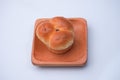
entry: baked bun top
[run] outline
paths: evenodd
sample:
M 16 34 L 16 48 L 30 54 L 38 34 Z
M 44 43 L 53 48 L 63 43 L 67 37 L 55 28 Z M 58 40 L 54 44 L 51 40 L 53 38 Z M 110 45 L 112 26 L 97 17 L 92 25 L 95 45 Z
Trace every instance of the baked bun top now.
M 55 50 L 55 52 L 63 50 L 64 52 L 64 50 L 68 50 L 69 47 L 71 47 L 74 41 L 74 32 L 72 24 L 67 19 L 63 17 L 53 17 L 55 18 L 45 20 L 38 24 L 36 30 L 36 34 L 39 40 L 43 42 L 49 49 Z

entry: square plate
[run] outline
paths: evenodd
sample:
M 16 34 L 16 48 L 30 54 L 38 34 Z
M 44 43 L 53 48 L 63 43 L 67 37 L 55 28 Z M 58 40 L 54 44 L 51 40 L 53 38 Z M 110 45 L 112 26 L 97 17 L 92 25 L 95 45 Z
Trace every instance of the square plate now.
M 34 33 L 33 41 L 32 50 L 32 54 L 31 59 L 32 57 L 32 63 L 36 65 L 43 66 L 83 66 L 87 61 L 87 23 L 85 19 L 81 18 L 67 18 L 72 24 L 74 29 L 75 35 L 75 39 L 74 43 L 72 47 L 69 51 L 64 54 L 58 55 L 50 52 L 46 46 L 38 39 L 35 33 L 37 25 L 43 21 L 46 20 L 48 20 L 48 18 L 44 18 L 36 20 L 35 24 Z

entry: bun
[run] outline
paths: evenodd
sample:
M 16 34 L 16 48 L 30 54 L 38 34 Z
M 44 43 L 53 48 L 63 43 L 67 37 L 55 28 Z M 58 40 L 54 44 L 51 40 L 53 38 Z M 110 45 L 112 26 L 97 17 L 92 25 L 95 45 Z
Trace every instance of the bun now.
M 63 17 L 54 17 L 54 18 L 46 20 L 42 22 L 37 26 L 36 30 L 36 34 L 39 40 L 45 44 L 49 49 L 50 51 L 57 54 L 61 54 L 66 52 L 67 51 L 71 48 L 73 43 L 74 43 L 74 33 L 72 24 L 67 19 Z

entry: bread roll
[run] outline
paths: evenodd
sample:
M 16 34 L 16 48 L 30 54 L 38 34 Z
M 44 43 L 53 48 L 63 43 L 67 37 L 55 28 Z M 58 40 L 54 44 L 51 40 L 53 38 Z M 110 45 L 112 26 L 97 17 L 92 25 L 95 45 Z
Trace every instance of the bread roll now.
M 46 20 L 45 21 L 40 23 L 37 27 L 36 30 L 36 34 L 39 40 L 45 44 L 49 49 L 51 52 L 58 54 L 62 54 L 69 50 L 72 46 L 72 45 L 74 42 L 74 32 L 72 24 L 67 19 L 63 17 L 54 17 L 54 18 Z

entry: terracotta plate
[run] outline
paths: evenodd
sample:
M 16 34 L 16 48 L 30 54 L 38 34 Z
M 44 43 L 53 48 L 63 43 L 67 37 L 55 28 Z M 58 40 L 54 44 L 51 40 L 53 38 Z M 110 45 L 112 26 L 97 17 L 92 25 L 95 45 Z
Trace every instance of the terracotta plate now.
M 32 49 L 32 63 L 36 65 L 43 66 L 82 66 L 86 63 L 87 59 L 87 23 L 85 19 L 81 18 L 68 18 L 72 24 L 74 28 L 75 36 L 75 41 L 72 47 L 69 51 L 64 54 L 59 55 L 49 52 L 49 51 L 45 45 L 38 39 L 35 33 L 36 28 L 38 24 L 47 19 L 45 18 L 40 19 L 36 20 L 34 32 L 33 42 Z

